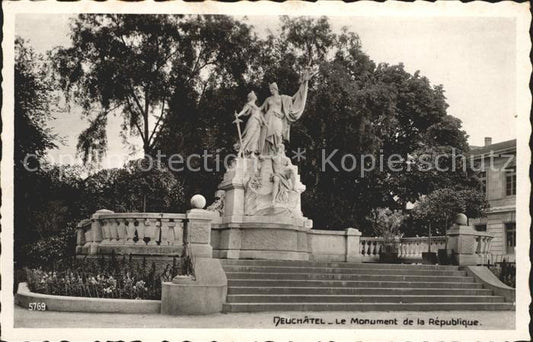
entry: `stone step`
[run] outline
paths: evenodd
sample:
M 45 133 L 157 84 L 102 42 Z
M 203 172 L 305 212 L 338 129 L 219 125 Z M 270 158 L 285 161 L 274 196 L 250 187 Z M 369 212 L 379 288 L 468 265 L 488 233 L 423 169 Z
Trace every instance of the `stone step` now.
M 464 303 L 435 303 L 430 301 L 418 303 L 323 303 L 230 303 L 223 304 L 223 312 L 273 312 L 302 311 L 308 312 L 313 311 L 483 311 L 506 310 L 514 310 L 514 305 L 511 303 L 474 303 L 470 302 Z
M 350 268 L 336 267 L 323 267 L 301 266 L 268 266 L 246 265 L 233 265 L 224 265 L 223 267 L 226 272 L 250 272 L 273 273 L 318 273 L 355 274 L 375 274 L 377 271 L 365 267 L 359 268 L 355 266 Z M 380 269 L 378 273 L 389 275 L 428 275 L 451 276 L 465 276 L 466 272 L 462 270 L 420 269 L 402 268 L 397 269 L 393 268 Z
M 412 264 L 393 264 L 371 263 L 338 262 L 314 261 L 284 260 L 258 260 L 236 259 L 220 259 L 223 266 L 228 265 L 255 266 L 286 266 L 322 267 L 345 268 L 354 268 L 361 269 L 363 268 L 375 270 L 390 269 L 406 269 L 439 270 L 458 270 L 459 266 L 449 265 L 434 265 Z
M 492 295 L 492 291 L 488 289 L 476 288 L 392 288 L 375 288 L 371 287 L 365 288 L 341 287 L 264 287 L 242 286 L 230 286 L 228 289 L 228 295 L 250 294 L 297 294 L 301 295 L 306 294 L 322 294 L 326 295 L 330 294 L 341 295 L 426 295 L 430 296 L 435 295 L 483 295 L 488 296 Z
M 327 273 L 323 274 L 315 273 L 277 273 L 247 272 L 226 272 L 227 279 L 284 279 L 317 280 L 356 280 L 399 281 L 424 282 L 474 282 L 473 277 L 465 276 L 449 276 L 427 275 L 392 275 L 371 273 L 367 274 L 358 273 L 354 274 L 350 273 L 341 273 L 337 274 L 333 273 Z
M 455 296 L 445 295 L 436 295 L 432 296 L 422 295 L 335 295 L 313 294 L 300 295 L 288 294 L 271 294 L 273 295 L 262 294 L 258 295 L 254 294 L 243 294 L 239 295 L 227 295 L 227 303 L 383 303 L 425 303 L 429 302 L 436 303 L 469 303 L 473 302 L 478 303 L 494 303 L 504 302 L 504 298 L 499 296 L 465 296 L 459 295 Z
M 471 282 L 455 282 L 433 281 L 423 282 L 401 281 L 366 280 L 351 281 L 341 280 L 320 280 L 276 279 L 266 279 L 228 279 L 228 287 L 241 286 L 263 287 L 267 288 L 286 287 L 345 287 L 368 288 L 447 288 L 451 289 L 456 288 L 475 288 L 482 289 L 482 284 Z

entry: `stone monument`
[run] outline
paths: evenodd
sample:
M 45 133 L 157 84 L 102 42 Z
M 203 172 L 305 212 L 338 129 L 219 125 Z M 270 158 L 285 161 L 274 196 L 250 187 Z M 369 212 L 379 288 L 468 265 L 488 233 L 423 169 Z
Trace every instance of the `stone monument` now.
M 306 186 L 301 183 L 298 169 L 285 154 L 284 142 L 290 140 L 290 126 L 300 118 L 304 112 L 308 89 L 308 82 L 312 76 L 311 68 L 307 68 L 301 76 L 299 89 L 293 96 L 281 95 L 275 82 L 269 85 L 271 94 L 259 108 L 255 103 L 257 97 L 253 91 L 248 94 L 248 101 L 240 112 L 235 114 L 239 137 L 238 154 L 227 170 L 222 181 L 219 185 L 215 202 L 210 207 L 215 216 L 213 223 L 212 240 L 218 249 L 214 250 L 214 257 L 229 258 L 292 259 L 307 260 L 309 256 L 306 233 L 312 226 L 312 221 L 304 217 L 301 208 L 301 195 Z M 245 129 L 241 131 L 240 125 L 242 116 L 249 116 Z

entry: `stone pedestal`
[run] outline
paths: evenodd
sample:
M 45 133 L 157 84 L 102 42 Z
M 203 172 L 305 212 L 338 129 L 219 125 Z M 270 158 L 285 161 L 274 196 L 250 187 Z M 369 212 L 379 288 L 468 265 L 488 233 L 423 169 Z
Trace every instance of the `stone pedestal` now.
M 227 279 L 219 259 L 203 258 L 199 258 L 194 260 L 194 278 L 180 277 L 174 278 L 172 282 L 163 282 L 162 286 L 161 305 L 161 313 L 169 315 L 180 315 L 203 314 L 217 313 L 222 311 L 222 306 L 226 299 L 227 289 Z
M 192 209 L 187 212 L 187 222 L 184 228 L 184 242 L 189 244 L 192 255 L 195 258 L 212 258 L 212 247 L 210 243 L 211 233 L 211 221 L 213 218 L 212 213 L 206 210 L 200 209 Z
M 214 248 L 213 255 L 218 258 L 237 259 L 262 259 L 285 260 L 309 260 L 309 250 L 307 232 L 312 228 L 312 221 L 307 219 L 297 219 L 288 217 L 266 216 L 234 216 L 230 217 L 223 217 L 212 225 L 212 241 Z
M 457 264 L 461 266 L 473 265 L 477 265 L 476 246 L 477 248 L 476 236 L 479 234 L 470 226 L 454 224 L 447 232 L 448 237 L 448 241 L 447 245 L 448 253 Z

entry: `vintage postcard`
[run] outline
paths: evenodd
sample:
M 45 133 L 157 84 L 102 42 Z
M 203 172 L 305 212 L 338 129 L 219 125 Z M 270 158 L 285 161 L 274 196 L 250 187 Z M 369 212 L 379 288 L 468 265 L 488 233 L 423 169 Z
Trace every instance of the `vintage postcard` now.
M 529 340 L 529 271 L 530 123 L 530 11 L 527 3 L 394 2 L 378 3 L 309 2 L 197 3 L 179 2 L 12 2 L 4 2 L 2 93 L 1 228 L 1 315 L 2 339 L 9 341 L 165 341 L 482 341 Z

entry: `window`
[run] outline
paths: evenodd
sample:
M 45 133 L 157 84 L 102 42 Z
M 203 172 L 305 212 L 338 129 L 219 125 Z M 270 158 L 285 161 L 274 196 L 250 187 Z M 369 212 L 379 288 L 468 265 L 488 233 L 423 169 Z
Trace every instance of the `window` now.
M 487 230 L 487 225 L 485 224 L 476 224 L 474 227 L 476 231 L 481 231 L 486 232 Z
M 509 196 L 516 195 L 516 166 L 514 166 L 505 170 L 506 176 L 506 195 Z
M 515 254 L 514 250 L 516 245 L 516 223 L 514 222 L 507 222 L 509 223 L 505 223 L 506 241 L 506 246 L 507 254 Z

